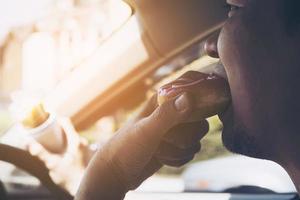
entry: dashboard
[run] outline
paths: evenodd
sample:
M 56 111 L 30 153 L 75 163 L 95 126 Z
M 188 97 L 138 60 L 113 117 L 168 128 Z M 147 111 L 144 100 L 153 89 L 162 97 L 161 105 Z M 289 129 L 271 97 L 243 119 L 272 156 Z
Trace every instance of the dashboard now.
M 296 199 L 298 195 L 294 194 L 284 194 L 264 195 L 242 194 L 219 193 L 218 194 L 208 193 L 207 193 L 129 193 L 125 199 L 126 200 L 154 200 L 152 199 L 159 200 L 214 200 L 218 199 L 219 200 L 289 200 Z

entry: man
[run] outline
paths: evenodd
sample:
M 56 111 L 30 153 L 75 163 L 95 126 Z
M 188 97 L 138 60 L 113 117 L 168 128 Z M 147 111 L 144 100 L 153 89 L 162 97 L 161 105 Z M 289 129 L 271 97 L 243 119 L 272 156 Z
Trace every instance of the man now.
M 300 187 L 300 173 L 299 144 L 300 140 L 298 123 L 299 119 L 298 114 L 300 110 L 299 102 L 300 96 L 298 83 L 300 72 L 299 46 L 300 38 L 300 14 L 296 8 L 300 8 L 300 2 L 296 0 L 229 0 L 228 3 L 232 5 L 229 17 L 219 36 L 218 41 L 211 39 L 207 45 L 208 53 L 220 58 L 226 69 L 232 96 L 232 106 L 227 112 L 221 115 L 224 126 L 223 135 L 223 141 L 226 147 L 231 151 L 253 157 L 268 159 L 277 162 L 287 170 L 299 191 Z
M 298 122 L 300 95 L 299 91 L 300 61 L 299 53 L 300 37 L 300 0 L 228 0 L 231 10 L 222 30 L 219 35 L 212 36 L 206 43 L 206 49 L 209 55 L 220 58 L 226 70 L 232 95 L 232 104 L 228 110 L 219 116 L 224 124 L 223 137 L 223 142 L 228 149 L 234 152 L 254 157 L 272 160 L 282 165 L 288 171 L 299 191 L 300 187 L 300 151 L 298 147 L 300 142 L 300 134 Z M 193 108 L 192 97 L 186 93 L 176 99 L 168 102 L 157 108 L 156 103 L 150 103 L 137 119 L 127 126 L 120 130 L 118 134 L 108 145 L 98 152 L 89 166 L 76 198 L 88 200 L 93 199 L 122 199 L 128 190 L 136 188 L 141 182 L 151 175 L 164 164 L 175 166 L 183 164 L 192 159 L 193 155 L 200 147 L 197 141 L 204 136 L 208 128 L 207 121 L 182 124 L 192 112 Z

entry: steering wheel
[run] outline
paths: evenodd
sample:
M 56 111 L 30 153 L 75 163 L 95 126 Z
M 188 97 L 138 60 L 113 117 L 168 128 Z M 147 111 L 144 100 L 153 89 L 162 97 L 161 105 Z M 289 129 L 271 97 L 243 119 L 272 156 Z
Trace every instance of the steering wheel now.
M 40 182 L 57 198 L 55 199 L 64 200 L 72 200 L 74 197 L 67 191 L 60 187 L 56 184 L 54 183 L 49 174 L 49 171 L 45 165 L 40 159 L 35 156 L 33 156 L 28 152 L 18 148 L 3 144 L 0 144 L 0 161 L 8 162 L 8 163 L 12 164 L 21 169 L 27 172 L 40 180 Z

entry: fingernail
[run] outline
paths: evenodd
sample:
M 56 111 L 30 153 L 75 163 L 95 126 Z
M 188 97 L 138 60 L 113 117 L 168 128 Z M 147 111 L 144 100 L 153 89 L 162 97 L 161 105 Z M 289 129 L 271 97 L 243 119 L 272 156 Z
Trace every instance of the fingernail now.
M 179 96 L 175 101 L 175 107 L 177 111 L 183 111 L 188 109 L 189 107 L 189 100 L 187 96 L 187 94 L 183 94 Z

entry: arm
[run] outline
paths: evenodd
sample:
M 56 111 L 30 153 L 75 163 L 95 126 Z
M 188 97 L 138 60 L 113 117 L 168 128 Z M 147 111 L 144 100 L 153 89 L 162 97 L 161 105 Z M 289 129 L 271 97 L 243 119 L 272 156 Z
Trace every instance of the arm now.
M 193 109 L 192 101 L 190 95 L 184 94 L 178 98 L 167 102 L 158 108 L 154 97 L 137 118 L 136 120 L 119 130 L 115 137 L 101 149 L 96 154 L 87 169 L 79 190 L 75 198 L 77 200 L 105 200 L 121 200 L 129 190 L 134 189 L 147 178 L 157 171 L 164 164 L 175 166 L 180 166 L 193 159 L 195 153 L 200 150 L 199 140 L 206 134 L 208 127 L 207 122 L 182 124 L 190 115 Z

